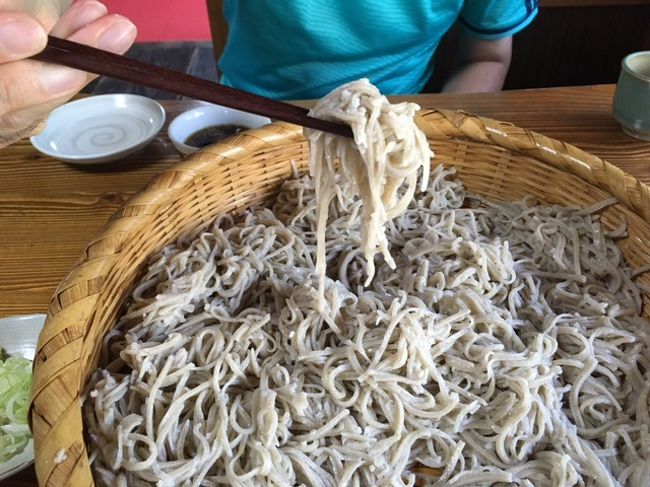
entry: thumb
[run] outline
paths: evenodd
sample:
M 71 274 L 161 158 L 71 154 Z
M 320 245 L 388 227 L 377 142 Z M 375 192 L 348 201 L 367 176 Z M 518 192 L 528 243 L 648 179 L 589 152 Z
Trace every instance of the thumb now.
M 47 43 L 47 35 L 43 27 L 36 19 L 25 14 L 15 12 L 0 12 L 0 64 L 23 59 L 32 56 L 43 50 Z

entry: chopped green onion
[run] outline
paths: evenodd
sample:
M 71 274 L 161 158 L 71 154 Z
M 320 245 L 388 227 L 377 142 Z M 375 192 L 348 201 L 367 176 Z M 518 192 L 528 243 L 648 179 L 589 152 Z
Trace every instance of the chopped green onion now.
M 0 462 L 4 462 L 23 451 L 32 436 L 27 423 L 27 415 L 32 373 L 32 362 L 24 358 L 10 356 L 0 361 Z

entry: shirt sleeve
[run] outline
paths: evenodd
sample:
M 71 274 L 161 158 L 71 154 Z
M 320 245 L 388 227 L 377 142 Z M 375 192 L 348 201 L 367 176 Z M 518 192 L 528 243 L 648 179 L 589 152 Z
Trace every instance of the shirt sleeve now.
M 472 35 L 487 40 L 494 40 L 514 35 L 532 22 L 538 11 L 538 0 L 465 0 L 459 20 Z

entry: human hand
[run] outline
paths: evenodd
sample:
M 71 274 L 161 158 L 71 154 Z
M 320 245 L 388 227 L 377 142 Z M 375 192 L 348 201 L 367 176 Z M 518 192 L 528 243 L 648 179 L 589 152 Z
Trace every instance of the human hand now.
M 27 59 L 39 52 L 46 46 L 48 33 L 56 37 L 63 38 L 120 54 L 126 52 L 136 38 L 136 27 L 127 19 L 118 15 L 109 15 L 106 6 L 95 0 L 81 0 L 70 5 L 70 0 L 0 0 L 0 148 L 36 132 L 49 112 L 67 101 L 95 77 L 78 70 Z

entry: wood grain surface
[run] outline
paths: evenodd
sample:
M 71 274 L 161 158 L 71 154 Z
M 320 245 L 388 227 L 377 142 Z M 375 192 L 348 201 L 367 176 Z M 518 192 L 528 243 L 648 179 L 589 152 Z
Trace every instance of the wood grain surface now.
M 108 219 L 129 197 L 142 188 L 157 173 L 180 159 L 164 131 L 147 148 L 123 161 L 102 166 L 72 166 L 41 155 L 25 140 L 0 151 L 0 317 L 46 311 L 49 300 L 56 286 L 72 268 L 86 245 Z M 408 97 L 426 108 L 458 109 L 512 123 L 576 145 L 608 160 L 650 185 L 650 144 L 633 139 L 623 133 L 610 113 L 614 88 L 611 84 L 598 86 L 512 91 L 492 94 L 468 95 L 435 94 Z M 28 469 L 1 484 L 19 487 L 37 485 L 33 469 Z M 189 101 L 166 101 L 164 105 L 169 119 L 196 103 Z

